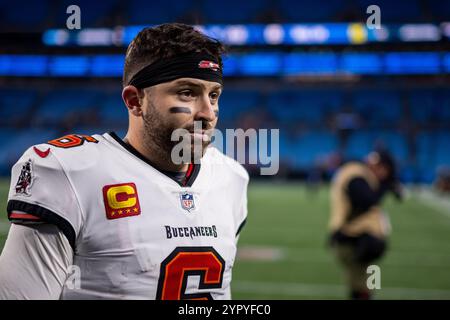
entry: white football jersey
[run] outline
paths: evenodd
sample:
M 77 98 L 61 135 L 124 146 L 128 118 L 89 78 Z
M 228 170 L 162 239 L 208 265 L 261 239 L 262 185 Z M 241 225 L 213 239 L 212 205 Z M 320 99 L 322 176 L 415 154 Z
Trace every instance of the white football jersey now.
M 213 147 L 209 147 L 200 164 L 190 165 L 184 181 L 180 183 L 154 168 L 136 151 L 113 133 L 92 136 L 70 135 L 29 148 L 13 167 L 11 185 L 8 202 L 8 216 L 12 222 L 43 221 L 57 225 L 64 232 L 74 251 L 73 262 L 80 272 L 80 287 L 66 284 L 61 295 L 61 299 L 230 299 L 230 285 L 238 235 L 247 217 L 247 194 L 248 174 L 242 166 Z

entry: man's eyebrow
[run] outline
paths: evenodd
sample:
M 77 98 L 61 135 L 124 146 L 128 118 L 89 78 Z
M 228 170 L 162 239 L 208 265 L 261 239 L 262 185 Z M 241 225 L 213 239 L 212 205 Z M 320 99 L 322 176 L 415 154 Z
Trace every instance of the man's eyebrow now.
M 186 85 L 200 87 L 204 87 L 203 85 L 198 83 L 187 80 L 180 80 L 182 81 L 178 81 L 174 84 L 178 86 Z
M 202 83 L 197 83 L 192 81 L 186 80 L 181 80 L 175 83 L 176 86 L 181 86 L 185 85 L 197 87 L 204 89 L 206 89 L 206 86 Z M 220 84 L 217 85 L 211 88 L 213 90 L 218 90 L 223 88 L 224 87 Z

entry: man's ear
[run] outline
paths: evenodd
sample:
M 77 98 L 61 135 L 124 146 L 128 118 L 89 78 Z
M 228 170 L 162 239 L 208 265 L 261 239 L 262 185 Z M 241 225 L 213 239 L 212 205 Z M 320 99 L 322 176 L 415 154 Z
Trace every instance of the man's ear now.
M 135 116 L 141 116 L 143 111 L 142 109 L 141 100 L 142 97 L 140 97 L 141 92 L 136 87 L 129 85 L 125 87 L 124 86 L 122 93 L 122 98 L 126 106 L 131 113 Z

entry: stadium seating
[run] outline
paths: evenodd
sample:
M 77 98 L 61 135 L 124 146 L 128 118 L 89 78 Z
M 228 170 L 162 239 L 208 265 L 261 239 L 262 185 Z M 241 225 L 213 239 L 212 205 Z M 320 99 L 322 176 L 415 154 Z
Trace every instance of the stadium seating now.
M 248 110 L 256 109 L 261 107 L 261 98 L 260 93 L 254 90 L 243 90 L 235 89 L 233 90 L 224 90 L 220 97 L 219 110 L 219 114 L 221 125 L 229 125 L 233 123 L 241 114 L 250 111 Z
M 242 127 L 280 128 L 280 162 L 290 170 L 306 170 L 336 152 L 342 152 L 343 159 L 360 159 L 377 146 L 390 150 L 400 165 L 404 181 L 431 182 L 439 165 L 450 165 L 449 133 L 445 130 L 450 122 L 450 95 L 443 89 L 436 90 L 427 88 L 405 91 L 406 99 L 401 99 L 399 91 L 381 89 L 353 88 L 349 90 L 274 88 L 267 90 L 234 86 L 226 88 L 221 96 L 219 129 Z M 120 90 L 104 90 L 82 87 L 72 87 L 71 89 L 59 88 L 52 91 L 5 88 L 0 91 L 0 145 L 4 151 L 0 157 L 0 175 L 9 172 L 10 166 L 30 144 L 46 141 L 66 133 L 78 133 L 89 134 L 115 131 L 123 137 L 126 132 L 128 114 L 120 95 Z M 329 119 L 347 108 L 370 120 L 359 128 L 349 131 L 347 141 L 342 140 L 339 130 L 330 125 Z M 415 138 L 400 129 L 401 120 L 409 115 L 419 130 Z M 243 119 L 258 120 L 243 123 Z
M 353 108 L 366 119 L 368 119 L 370 127 L 378 127 L 388 125 L 396 125 L 401 118 L 402 110 L 399 94 L 392 91 L 380 90 L 359 90 L 353 96 Z M 381 100 L 380 97 L 384 97 Z
M 338 141 L 336 136 L 332 132 L 320 131 L 315 131 L 302 134 L 297 137 L 296 142 L 292 146 L 295 152 L 294 168 L 299 169 L 307 170 L 318 163 L 322 157 L 326 157 L 336 151 L 338 146 Z
M 30 115 L 34 104 L 36 100 L 36 93 L 32 91 L 26 90 L 7 90 L 5 89 L 0 91 L 0 123 L 6 125 L 16 125 L 23 121 L 26 117 Z
M 436 137 L 435 158 L 436 164 L 435 162 L 436 167 L 447 165 L 447 167 L 450 163 L 450 133 L 448 132 L 439 132 Z
M 416 91 L 410 93 L 409 98 L 410 109 L 412 118 L 414 121 L 420 124 L 424 124 L 438 118 L 436 112 L 436 107 L 435 96 L 434 91 Z
M 289 123 L 320 125 L 329 114 L 337 111 L 342 104 L 341 95 L 339 92 L 323 91 L 306 91 L 284 90 L 282 91 L 278 91 L 270 95 L 267 100 L 267 104 L 268 110 L 270 110 L 280 122 Z
M 392 131 L 375 131 L 361 130 L 353 133 L 350 137 L 347 143 L 347 147 L 345 153 L 348 159 L 361 159 L 371 151 L 377 148 L 389 150 L 400 164 L 404 164 L 407 160 L 409 151 L 407 142 L 405 136 L 400 133 Z
M 448 147 L 450 139 L 450 133 L 431 131 L 429 132 L 422 132 L 417 135 L 415 143 L 416 143 L 416 156 L 417 180 L 428 183 L 433 181 L 437 169 L 441 166 L 445 166 L 450 167 L 450 150 Z
M 99 115 L 99 119 L 101 119 L 102 124 L 108 126 L 121 126 L 121 125 L 125 127 L 128 123 L 128 113 L 125 105 L 120 96 L 106 95 L 101 100 L 100 104 Z
M 10 173 L 11 166 L 19 159 L 20 155 L 32 145 L 42 143 L 52 139 L 58 136 L 58 130 L 54 129 L 37 129 L 16 130 L 2 129 L 0 132 L 2 136 L 0 143 L 3 152 L 0 155 L 0 174 L 7 175 Z
M 52 92 L 46 96 L 39 109 L 33 122 L 36 125 L 42 125 L 46 124 L 55 125 L 59 123 L 63 120 L 70 120 L 70 117 L 79 116 L 89 117 L 96 109 L 96 100 L 98 93 L 94 91 L 82 88 L 77 89 L 71 89 Z

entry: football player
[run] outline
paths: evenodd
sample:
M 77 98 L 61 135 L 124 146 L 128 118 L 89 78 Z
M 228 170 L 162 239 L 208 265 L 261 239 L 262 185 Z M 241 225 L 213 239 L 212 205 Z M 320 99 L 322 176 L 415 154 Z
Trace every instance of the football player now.
M 231 299 L 230 286 L 239 233 L 246 220 L 248 175 L 241 165 L 210 146 L 210 132 L 217 124 L 219 96 L 222 90 L 222 44 L 183 24 L 165 24 L 142 30 L 129 45 L 125 59 L 122 97 L 129 114 L 128 132 L 123 139 L 112 132 L 93 136 L 73 134 L 30 147 L 13 167 L 7 210 L 12 225 L 0 259 L 0 299 Z M 191 148 L 200 143 L 200 153 L 181 163 L 173 160 L 172 151 L 176 144 L 170 136 L 176 129 L 185 129 L 192 141 Z M 200 123 L 200 130 L 195 130 L 194 123 Z
M 395 161 L 387 151 L 374 151 L 368 155 L 366 163 L 352 162 L 346 164 L 339 169 L 333 180 L 331 188 L 331 216 L 329 221 L 331 246 L 337 259 L 343 267 L 351 299 L 365 300 L 371 298 L 371 292 L 368 288 L 367 283 L 368 275 L 367 270 L 368 266 L 384 255 L 390 230 L 388 217 L 381 208 L 381 201 L 388 191 L 393 192 L 398 199 L 402 199 L 402 191 L 401 186 L 396 177 Z

